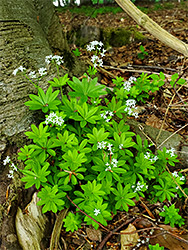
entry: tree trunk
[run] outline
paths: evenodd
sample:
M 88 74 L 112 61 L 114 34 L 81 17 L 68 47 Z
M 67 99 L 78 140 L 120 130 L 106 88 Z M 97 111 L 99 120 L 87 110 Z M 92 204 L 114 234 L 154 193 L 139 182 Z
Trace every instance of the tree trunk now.
M 4 166 L 2 161 L 6 156 L 17 152 L 18 147 L 23 146 L 24 136 L 24 132 L 30 128 L 30 124 L 36 121 L 39 116 L 39 112 L 31 112 L 23 103 L 28 100 L 28 95 L 34 91 L 34 87 L 20 75 L 14 76 L 12 71 L 22 65 L 24 68 L 38 71 L 39 68 L 44 67 L 45 56 L 52 54 L 52 51 L 64 56 L 64 61 L 67 61 L 70 66 L 76 65 L 77 72 L 80 70 L 70 53 L 67 42 L 64 36 L 58 17 L 55 12 L 52 0 L 1 0 L 0 5 L 0 96 L 0 157 L 1 161 L 0 168 L 0 188 L 1 192 L 0 197 L 0 249 L 17 250 L 21 249 L 18 242 L 15 227 L 15 216 L 18 205 L 24 207 L 28 201 L 25 195 L 27 193 L 30 200 L 32 191 L 23 191 L 20 180 L 18 179 L 12 181 L 7 178 L 8 170 L 8 166 Z M 46 75 L 40 83 L 43 88 L 47 88 L 47 82 L 51 79 L 52 75 Z
M 187 57 L 188 55 L 188 45 L 172 35 L 162 28 L 145 14 L 141 11 L 129 0 L 116 0 L 117 4 L 132 18 L 141 26 L 147 30 L 147 31 L 166 45 L 171 48 L 177 51 Z

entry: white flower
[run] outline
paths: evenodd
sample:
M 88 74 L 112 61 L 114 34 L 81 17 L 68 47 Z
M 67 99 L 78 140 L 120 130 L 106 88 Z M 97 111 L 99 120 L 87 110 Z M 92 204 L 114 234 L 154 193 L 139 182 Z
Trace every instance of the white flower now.
M 132 83 L 135 81 L 137 81 L 136 77 L 131 76 L 129 79 L 129 82 Z
M 120 144 L 119 147 L 119 149 L 122 149 L 123 148 L 123 144 Z
M 46 125 L 50 124 L 50 123 L 58 126 L 62 126 L 63 122 L 64 124 L 64 119 L 61 117 L 57 115 L 53 112 L 48 115 L 50 116 L 47 116 L 46 120 L 45 118 L 45 123 Z
M 7 174 L 7 177 L 11 179 L 13 179 L 15 177 L 11 174 Z
M 111 166 L 110 166 L 106 168 L 105 171 L 107 171 L 111 170 Z
M 175 156 L 175 150 L 176 149 L 172 148 L 168 150 L 166 150 L 166 153 L 170 153 L 171 158 L 172 157 Z
M 179 177 L 178 173 L 179 172 L 175 171 L 171 174 L 175 177 Z
M 22 72 L 25 70 L 27 69 L 22 66 L 21 65 L 18 69 Z
M 62 56 L 56 55 L 52 56 L 54 55 L 48 55 L 50 56 L 46 56 L 45 59 L 46 64 L 50 64 L 52 60 L 53 61 L 54 60 L 57 65 L 59 65 L 63 63 L 64 63 L 63 58 Z
M 104 45 L 102 41 L 98 42 L 98 45 L 102 47 Z
M 99 43 L 99 42 L 95 40 L 95 41 L 90 42 L 91 45 L 94 46 L 98 45 Z
M 17 73 L 19 71 L 23 72 L 23 71 L 27 69 L 22 66 L 21 66 L 19 67 L 13 71 L 13 73 L 14 77 Z
M 46 55 L 45 60 L 46 64 L 50 64 L 51 61 L 53 56 L 51 55 L 47 56 Z
M 40 76 L 43 76 L 47 74 L 46 70 L 48 70 L 46 68 L 42 67 L 38 70 Z
M 18 71 L 18 68 L 14 70 L 13 73 L 14 77 L 17 73 Z
M 111 121 L 110 120 L 109 118 L 105 120 L 107 123 Z
M 126 102 L 126 106 L 128 106 L 132 108 L 135 108 L 136 102 L 134 99 L 128 99 Z
M 100 149 L 105 149 L 106 145 L 107 142 L 103 141 L 102 142 L 98 142 L 97 148 Z
M 127 81 L 125 81 L 123 85 L 124 85 L 124 89 L 128 91 L 129 92 L 131 88 L 131 82 Z
M 31 71 L 28 75 L 29 75 L 29 77 L 33 78 L 37 78 L 36 73 L 35 71 Z
M 109 113 L 109 117 L 110 115 L 111 117 L 115 115 L 113 113 L 111 110 Z
M 87 45 L 86 50 L 89 51 L 95 50 L 95 47 L 92 45 Z
M 3 164 L 4 166 L 8 164 L 8 162 L 9 164 L 11 160 L 9 156 L 8 156 L 3 160 Z
M 104 48 L 100 54 L 102 58 L 103 56 L 104 58 L 106 50 Z
M 97 61 L 99 58 L 98 56 L 94 55 L 93 55 L 91 59 L 91 63 L 92 61 L 93 63 Z
M 107 147 L 110 152 L 112 149 L 113 144 L 108 143 Z
M 185 180 L 185 176 L 181 176 L 180 179 L 180 181 L 184 181 Z
M 100 210 L 101 209 L 96 209 L 95 207 L 94 211 L 94 215 L 97 216 L 99 216 L 97 215 L 101 213 Z

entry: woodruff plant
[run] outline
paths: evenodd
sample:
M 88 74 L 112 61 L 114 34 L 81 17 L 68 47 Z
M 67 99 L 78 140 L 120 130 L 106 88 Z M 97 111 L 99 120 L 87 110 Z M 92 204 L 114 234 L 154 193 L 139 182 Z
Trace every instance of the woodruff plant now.
M 25 168 L 18 170 L 25 176 L 21 179 L 25 184 L 25 188 L 36 187 L 40 200 L 37 204 L 41 206 L 43 213 L 50 211 L 55 213 L 65 208 L 74 207 L 74 203 L 84 213 L 75 213 L 69 212 L 64 221 L 64 225 L 67 231 L 73 231 L 78 229 L 83 221 L 97 229 L 99 226 L 98 222 L 106 226 L 108 220 L 111 220 L 111 212 L 117 213 L 117 210 L 128 211 L 130 206 L 135 206 L 133 198 L 146 197 L 153 201 L 161 201 L 170 200 L 181 192 L 176 186 L 169 173 L 165 171 L 165 164 L 173 166 L 178 161 L 173 149 L 169 150 L 165 148 L 154 156 L 146 139 L 143 144 L 140 136 L 131 132 L 126 124 L 127 116 L 137 116 L 136 107 L 136 101 L 132 98 L 139 95 L 133 93 L 141 93 L 135 78 L 131 78 L 135 85 L 130 95 L 128 91 L 121 96 L 121 88 L 128 85 L 122 78 L 118 78 L 114 81 L 116 85 L 114 92 L 110 98 L 103 98 L 107 93 L 104 85 L 97 85 L 97 78 L 91 78 L 95 68 L 89 70 L 91 75 L 84 74 L 81 80 L 74 76 L 70 81 L 67 74 L 60 76 L 59 65 L 63 62 L 62 57 L 54 56 L 49 56 L 45 58 L 47 64 L 54 63 L 57 69 L 57 77 L 49 82 L 50 86 L 45 93 L 40 87 L 38 80 L 46 74 L 46 68 L 39 70 L 40 74 L 35 80 L 36 72 L 27 74 L 25 69 L 21 67 L 15 70 L 14 74 L 21 72 L 37 89 L 38 93 L 29 95 L 30 100 L 25 103 L 31 110 L 41 110 L 46 118 L 37 126 L 31 124 L 31 131 L 24 133 L 33 142 L 21 148 L 17 158 L 24 162 Z M 103 43 L 95 41 L 87 47 L 92 51 L 96 45 L 99 52 Z M 178 185 L 183 185 L 185 181 L 180 173 L 176 178 Z M 71 90 L 67 95 L 63 95 L 63 89 L 67 85 Z M 102 62 L 95 58 L 94 64 L 98 62 L 102 66 Z M 33 79 L 28 77 L 33 75 Z

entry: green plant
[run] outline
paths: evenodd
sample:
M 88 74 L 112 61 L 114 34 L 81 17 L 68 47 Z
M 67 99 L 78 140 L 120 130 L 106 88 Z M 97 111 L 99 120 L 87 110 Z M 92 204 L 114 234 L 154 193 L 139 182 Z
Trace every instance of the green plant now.
M 165 205 L 162 212 L 159 213 L 159 215 L 165 218 L 164 224 L 165 222 L 165 224 L 169 224 L 170 222 L 170 226 L 173 227 L 175 226 L 175 224 L 179 226 L 183 225 L 184 223 L 184 219 L 178 214 L 179 210 L 180 209 L 176 209 L 174 204 L 173 204 L 169 207 L 168 207 Z
M 75 56 L 79 57 L 81 53 L 77 47 L 74 51 L 73 49 L 73 52 Z
M 147 75 L 141 75 L 139 80 L 132 77 L 129 83 L 124 82 L 124 78 L 117 78 L 114 82 L 116 86 L 111 94 L 107 95 L 105 86 L 97 84 L 98 79 L 84 73 L 82 80 L 74 77 L 70 81 L 67 74 L 59 76 L 60 59 L 56 56 L 47 56 L 46 63 L 54 63 L 57 70 L 57 78 L 54 78 L 46 92 L 30 79 L 37 90 L 37 95 L 30 95 L 31 100 L 25 103 L 32 110 L 41 110 L 45 116 L 44 120 L 37 126 L 31 124 L 31 130 L 25 133 L 31 143 L 22 147 L 18 155 L 18 159 L 24 162 L 24 169 L 19 170 L 24 176 L 21 180 L 25 182 L 25 189 L 34 185 L 39 190 L 38 195 L 40 199 L 38 205 L 43 206 L 42 212 L 51 211 L 55 213 L 70 206 L 74 213 L 69 213 L 63 221 L 67 231 L 73 231 L 78 229 L 82 221 L 92 225 L 97 229 L 100 224 L 107 226 L 107 220 L 111 220 L 111 212 L 116 214 L 118 209 L 128 211 L 129 206 L 134 206 L 133 198 L 139 200 L 140 196 L 149 198 L 153 202 L 167 199 L 171 200 L 177 192 L 181 196 L 181 191 L 176 189 L 176 184 L 169 173 L 165 171 L 166 164 L 173 165 L 178 161 L 173 149 L 160 151 L 155 156 L 151 151 L 147 141 L 142 142 L 141 137 L 130 131 L 126 122 L 127 116 L 137 116 L 136 109 L 136 102 L 133 97 L 140 98 L 143 91 L 147 92 L 149 87 L 153 91 L 157 89 L 157 82 L 160 86 L 164 82 L 162 73 L 158 78 L 154 78 L 154 87 L 150 82 Z M 98 47 L 97 56 L 103 55 L 102 42 L 93 41 L 87 48 L 91 51 Z M 176 181 L 180 186 L 184 185 L 183 176 L 177 174 Z M 63 89 L 68 86 L 70 90 L 67 95 L 63 95 Z M 26 77 L 26 69 L 19 68 L 16 73 L 20 71 Z M 123 96 L 117 91 L 126 86 Z M 134 85 L 131 93 L 130 82 Z M 9 164 L 9 159 L 5 160 L 5 164 Z M 53 87 L 61 89 L 53 91 Z M 96 63 L 96 56 L 92 62 Z M 143 84 L 138 86 L 137 81 Z M 92 67 L 96 69 L 98 64 Z M 78 210 L 82 212 L 77 215 Z
M 138 54 L 138 58 L 142 60 L 144 59 L 147 54 L 148 56 L 148 54 L 147 50 L 146 52 L 144 47 L 142 44 L 139 48 L 140 52 Z
M 155 245 L 149 245 L 149 249 L 152 250 L 164 250 L 164 247 L 162 246 L 160 247 L 158 243 Z

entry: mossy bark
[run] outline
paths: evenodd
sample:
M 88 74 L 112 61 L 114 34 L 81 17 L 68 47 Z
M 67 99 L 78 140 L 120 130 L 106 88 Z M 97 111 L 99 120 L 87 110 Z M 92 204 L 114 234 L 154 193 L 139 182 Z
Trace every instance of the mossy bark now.
M 66 39 L 62 31 L 60 23 L 51 0 L 1 0 L 0 5 L 0 96 L 0 179 L 0 188 L 1 192 L 0 199 L 0 249 L 16 250 L 21 249 L 18 242 L 14 223 L 17 207 L 22 204 L 22 209 L 28 201 L 26 197 L 28 193 L 28 200 L 34 190 L 24 191 L 21 186 L 21 183 L 18 175 L 16 180 L 12 181 L 7 179 L 8 166 L 4 166 L 2 161 L 6 156 L 17 152 L 18 147 L 22 146 L 25 140 L 24 136 L 24 132 L 28 130 L 32 122 L 37 122 L 40 112 L 31 112 L 23 103 L 28 100 L 29 94 L 35 91 L 32 85 L 20 75 L 14 76 L 12 71 L 22 65 L 25 68 L 37 71 L 40 67 L 44 67 L 45 57 L 53 52 L 73 60 L 69 60 L 69 65 L 71 65 L 72 69 L 77 68 L 74 72 L 78 73 L 80 68 L 75 60 L 71 55 Z M 47 88 L 47 82 L 53 77 L 53 73 L 45 76 L 40 83 L 43 88 Z

